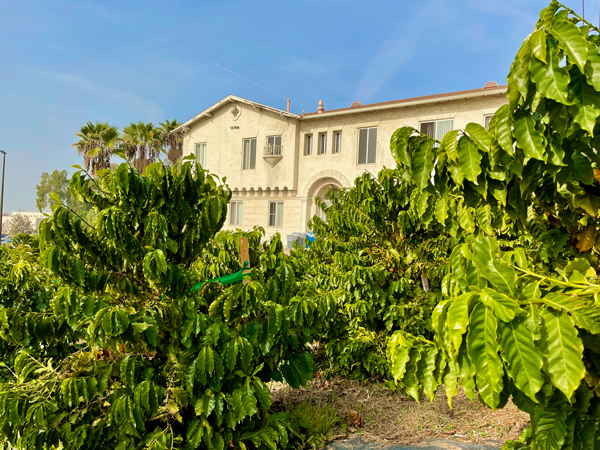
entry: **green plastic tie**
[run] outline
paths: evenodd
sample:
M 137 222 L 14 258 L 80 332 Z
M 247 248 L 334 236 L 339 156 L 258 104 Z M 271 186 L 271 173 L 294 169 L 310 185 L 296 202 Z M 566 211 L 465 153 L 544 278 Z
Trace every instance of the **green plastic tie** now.
M 243 273 L 245 269 L 248 265 L 248 261 L 244 261 L 244 268 L 235 273 L 209 280 L 200 282 L 195 285 L 190 291 L 191 294 L 196 293 L 201 287 L 203 285 L 207 283 L 219 282 L 222 284 L 230 284 L 235 283 L 241 281 L 245 278 L 251 276 L 251 273 Z

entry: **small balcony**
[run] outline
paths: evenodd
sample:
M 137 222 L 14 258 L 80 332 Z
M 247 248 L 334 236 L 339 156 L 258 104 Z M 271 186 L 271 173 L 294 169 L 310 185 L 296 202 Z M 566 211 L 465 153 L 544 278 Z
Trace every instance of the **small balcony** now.
M 283 158 L 282 153 L 283 145 L 268 145 L 264 147 L 264 152 L 263 159 L 267 162 L 273 167 Z

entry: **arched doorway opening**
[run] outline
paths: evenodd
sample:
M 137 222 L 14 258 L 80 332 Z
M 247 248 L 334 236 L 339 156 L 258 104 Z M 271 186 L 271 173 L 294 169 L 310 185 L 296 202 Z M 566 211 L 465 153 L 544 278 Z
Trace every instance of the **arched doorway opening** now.
M 324 218 L 320 207 L 316 204 L 314 199 L 317 197 L 326 202 L 330 202 L 328 198 L 328 193 L 333 190 L 334 191 L 351 186 L 345 176 L 336 171 L 329 170 L 318 173 L 314 176 L 306 183 L 303 198 L 301 199 L 303 203 L 302 208 L 302 216 L 303 232 L 309 231 L 308 226 L 308 222 L 316 215 L 319 217 Z

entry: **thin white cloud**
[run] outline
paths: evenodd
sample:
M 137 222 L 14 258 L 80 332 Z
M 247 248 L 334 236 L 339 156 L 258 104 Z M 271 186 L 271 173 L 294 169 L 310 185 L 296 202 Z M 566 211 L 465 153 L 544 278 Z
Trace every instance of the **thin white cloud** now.
M 309 76 L 320 76 L 329 73 L 333 70 L 332 66 L 311 61 L 301 58 L 293 57 L 280 66 L 279 70 L 286 73 L 291 73 Z
M 275 91 L 252 80 L 239 74 L 236 72 L 228 68 L 223 66 L 218 63 L 214 63 L 215 67 L 216 67 L 224 71 L 241 80 L 251 84 L 257 87 L 273 94 L 283 99 L 285 98 Z
M 160 117 L 164 116 L 164 111 L 157 103 L 140 97 L 134 93 L 105 86 L 80 76 L 67 73 L 52 71 L 42 67 L 36 66 L 20 66 L 19 68 L 30 75 L 41 77 L 47 80 L 52 80 L 79 90 L 92 93 L 96 95 L 105 102 L 112 104 L 119 108 L 127 107 L 137 111 L 143 112 L 145 117 Z

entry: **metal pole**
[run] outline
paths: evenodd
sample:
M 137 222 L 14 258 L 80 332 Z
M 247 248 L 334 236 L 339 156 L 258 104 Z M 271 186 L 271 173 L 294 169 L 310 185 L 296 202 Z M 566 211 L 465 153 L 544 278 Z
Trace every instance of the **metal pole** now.
M 2 180 L 0 199 L 0 246 L 1 244 L 2 235 L 3 217 L 3 202 L 4 188 L 5 170 L 5 166 L 6 152 L 1 150 L 0 151 L 1 154 L 2 152 L 3 158 Z

